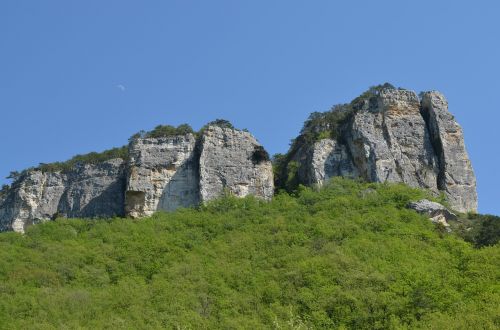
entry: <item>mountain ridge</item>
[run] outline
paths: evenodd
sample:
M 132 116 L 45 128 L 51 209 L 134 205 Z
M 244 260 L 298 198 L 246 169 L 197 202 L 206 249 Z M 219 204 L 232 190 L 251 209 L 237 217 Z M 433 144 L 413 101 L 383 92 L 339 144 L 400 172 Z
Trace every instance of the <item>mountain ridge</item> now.
M 273 190 L 285 189 L 291 191 L 299 185 L 321 185 L 334 176 L 360 178 L 368 182 L 401 182 L 411 186 L 430 190 L 436 195 L 443 193 L 454 210 L 464 212 L 477 211 L 477 197 L 475 176 L 464 144 L 462 130 L 449 111 L 446 99 L 438 91 L 424 92 L 419 95 L 412 91 L 394 87 L 388 83 L 371 88 L 348 104 L 340 105 L 325 113 L 313 113 L 305 123 L 300 135 L 293 142 L 287 154 L 273 157 L 274 170 L 268 153 L 255 137 L 245 130 L 237 130 L 227 120 L 217 120 L 206 125 L 197 133 L 189 125 L 171 126 L 159 126 L 149 132 L 140 132 L 132 136 L 127 147 L 116 148 L 103 152 L 76 156 L 66 162 L 46 164 L 10 175 L 14 178 L 13 186 L 2 189 L 0 196 L 0 230 L 13 230 L 22 232 L 26 226 L 60 216 L 77 217 L 147 216 L 159 210 L 172 211 L 179 207 L 191 207 L 219 197 L 226 191 L 240 197 L 252 195 L 268 200 L 272 198 Z

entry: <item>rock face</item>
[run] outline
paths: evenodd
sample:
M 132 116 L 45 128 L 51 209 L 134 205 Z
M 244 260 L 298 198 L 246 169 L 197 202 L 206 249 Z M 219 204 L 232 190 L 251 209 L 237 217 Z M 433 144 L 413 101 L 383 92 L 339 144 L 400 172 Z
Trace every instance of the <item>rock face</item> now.
M 414 92 L 403 90 L 382 90 L 375 105 L 365 104 L 364 108 L 356 114 L 352 120 L 347 140 L 355 164 L 362 176 L 369 181 L 380 182 L 402 182 L 415 187 L 420 187 L 437 190 L 436 183 L 438 172 L 438 162 L 433 150 L 423 117 L 420 114 L 420 101 Z
M 27 226 L 59 216 L 74 217 L 103 217 L 122 216 L 141 217 L 150 215 L 158 210 L 171 211 L 181 207 L 189 207 L 220 197 L 226 190 L 238 197 L 253 195 L 267 200 L 272 198 L 274 188 L 272 166 L 267 153 L 250 133 L 216 126 L 208 126 L 198 138 L 191 134 L 162 137 L 135 137 L 129 144 L 128 160 L 114 159 L 91 165 L 77 165 L 68 170 L 45 172 L 39 169 L 27 170 L 16 180 L 8 191 L 0 195 L 0 231 L 11 230 L 23 232 Z
M 236 196 L 242 197 L 249 195 L 253 195 L 268 200 L 272 198 L 274 190 L 272 165 L 267 154 L 251 134 L 247 132 L 214 126 L 209 126 L 204 132 L 201 140 L 200 153 L 200 198 L 203 202 L 212 200 L 222 195 L 225 189 Z
M 305 146 L 306 149 L 298 152 L 293 160 L 304 165 L 299 167 L 299 177 L 300 181 L 308 185 L 316 184 L 321 185 L 332 177 L 336 176 L 351 177 L 357 177 L 359 174 L 353 163 L 346 146 L 333 139 L 323 139 L 310 146 Z
M 188 207 L 199 203 L 199 189 L 198 166 L 195 153 L 195 146 L 196 140 L 193 134 L 188 134 L 184 136 L 178 136 L 158 138 L 141 138 L 133 140 L 130 145 L 129 151 L 128 181 L 125 196 L 125 212 L 132 217 L 139 217 L 148 216 L 159 210 L 171 211 L 181 207 Z
M 298 174 L 302 184 L 321 184 L 332 176 L 360 177 L 371 182 L 402 182 L 414 187 L 429 189 L 435 193 L 443 192 L 447 195 L 450 205 L 456 210 L 462 212 L 477 210 L 476 183 L 474 173 L 465 148 L 461 129 L 447 109 L 447 103 L 443 96 L 436 92 L 423 93 L 422 100 L 412 91 L 389 88 L 383 89 L 358 103 L 345 122 L 337 130 L 338 139 L 324 139 L 299 147 L 292 159 L 300 163 Z
M 0 207 L 0 230 L 11 230 L 23 232 L 28 225 L 47 220 L 59 215 L 69 217 L 111 217 L 123 214 L 123 190 L 125 185 L 124 176 L 125 163 L 120 159 L 114 159 L 95 165 L 88 165 L 78 166 L 67 172 L 43 172 L 39 170 L 31 170 L 22 175 L 14 184 Z
M 0 231 L 7 230 L 23 231 L 28 225 L 58 216 L 77 217 L 109 217 L 117 215 L 136 217 L 148 216 L 159 210 L 171 211 L 181 207 L 188 207 L 212 200 L 227 192 L 240 197 L 251 195 L 267 200 L 272 198 L 274 189 L 272 164 L 267 153 L 250 133 L 233 129 L 223 120 L 206 127 L 197 137 L 185 128 L 173 132 L 171 127 L 161 132 L 161 126 L 155 134 L 136 135 L 129 144 L 128 155 L 117 154 L 121 157 L 97 163 L 75 165 L 62 171 L 25 170 L 9 189 L 0 191 Z M 349 105 L 344 105 L 324 114 L 315 113 L 310 119 L 310 131 L 303 131 L 284 158 L 284 165 L 279 161 L 280 182 L 300 183 L 310 185 L 320 185 L 333 176 L 359 177 L 372 182 L 402 182 L 414 187 L 425 188 L 436 194 L 445 193 L 452 209 L 462 212 L 477 210 L 476 180 L 465 147 L 461 128 L 449 112 L 446 99 L 439 92 L 424 92 L 420 98 L 412 91 L 392 88 L 385 85 L 370 90 L 359 97 Z M 287 167 L 293 160 L 294 166 Z
M 465 147 L 462 129 L 448 110 L 448 104 L 444 96 L 438 92 L 433 91 L 424 93 L 422 99 L 422 114 L 428 124 L 428 129 L 435 151 L 438 155 L 440 172 L 438 178 L 438 188 L 447 194 L 450 204 L 459 211 L 475 211 L 477 207 L 476 178 Z

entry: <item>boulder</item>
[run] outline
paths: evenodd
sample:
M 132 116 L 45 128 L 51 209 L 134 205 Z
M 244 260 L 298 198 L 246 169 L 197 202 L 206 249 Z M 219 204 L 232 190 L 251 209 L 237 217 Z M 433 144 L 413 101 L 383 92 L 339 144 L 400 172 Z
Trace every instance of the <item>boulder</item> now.
M 448 220 L 457 220 L 457 216 L 442 205 L 438 203 L 430 201 L 425 199 L 418 201 L 409 203 L 408 208 L 412 209 L 421 214 L 427 215 L 432 222 L 441 224 L 447 228 L 449 227 Z

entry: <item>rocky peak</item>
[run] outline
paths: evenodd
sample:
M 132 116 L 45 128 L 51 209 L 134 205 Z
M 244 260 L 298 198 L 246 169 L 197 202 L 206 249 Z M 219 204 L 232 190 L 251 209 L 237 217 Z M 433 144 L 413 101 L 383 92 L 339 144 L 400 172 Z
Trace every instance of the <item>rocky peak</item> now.
M 332 111 L 311 116 L 286 157 L 288 163 L 280 166 L 285 168 L 292 162 L 298 163 L 297 170 L 298 183 L 307 184 L 321 184 L 332 176 L 360 177 L 370 182 L 402 182 L 414 187 L 429 189 L 437 194 L 442 192 L 447 195 L 450 205 L 457 211 L 476 211 L 477 201 L 475 177 L 464 144 L 462 130 L 448 110 L 446 99 L 439 92 L 424 92 L 420 100 L 415 92 L 391 87 L 373 88 L 349 104 L 335 107 Z M 320 134 L 307 129 L 313 127 L 328 127 Z M 289 168 L 280 171 L 281 175 L 291 173 Z M 278 178 L 280 182 L 287 182 L 286 178 Z

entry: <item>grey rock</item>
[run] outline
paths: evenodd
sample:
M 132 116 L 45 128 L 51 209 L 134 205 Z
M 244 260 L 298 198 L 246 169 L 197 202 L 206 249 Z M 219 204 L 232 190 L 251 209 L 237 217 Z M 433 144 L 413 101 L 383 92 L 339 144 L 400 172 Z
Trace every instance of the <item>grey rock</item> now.
M 436 182 L 439 170 L 437 161 L 425 123 L 420 113 L 420 102 L 415 92 L 404 90 L 390 90 L 381 90 L 373 107 L 362 109 L 356 113 L 347 131 L 347 139 L 353 160 L 362 177 L 371 182 L 402 182 L 414 187 L 420 187 L 437 191 Z
M 195 151 L 196 138 L 191 133 L 184 136 L 178 136 L 158 138 L 140 138 L 131 142 L 129 150 L 128 183 L 127 182 L 125 209 L 126 214 L 134 218 L 148 216 L 159 210 L 172 211 L 180 207 L 189 207 L 199 204 L 199 183 L 198 166 Z
M 300 181 L 309 185 L 316 185 L 320 186 L 334 176 L 357 177 L 358 175 L 357 169 L 355 168 L 346 146 L 332 139 L 323 139 L 316 142 L 311 146 L 305 146 L 306 149 L 297 153 L 294 159 L 300 164 L 298 173 Z
M 124 171 L 125 166 L 121 159 L 114 159 L 99 164 L 78 166 L 67 172 L 43 172 L 39 170 L 29 170 L 14 182 L 4 201 L 0 206 L 0 230 L 13 230 L 19 232 L 24 232 L 25 228 L 31 224 L 49 220 L 55 216 L 78 217 L 110 217 L 123 214 L 123 191 L 125 182 Z
M 15 181 L 7 193 L 2 193 L 0 197 L 0 231 L 11 230 L 22 232 L 31 224 L 49 220 L 57 216 L 92 218 L 101 217 L 123 216 L 140 217 L 148 216 L 159 210 L 171 211 L 181 207 L 190 207 L 221 196 L 225 190 L 239 197 L 253 195 L 268 200 L 272 198 L 274 188 L 272 166 L 266 152 L 250 133 L 216 126 L 210 126 L 204 130 L 203 135 L 198 139 L 192 134 L 159 138 L 134 138 L 129 145 L 129 161 L 115 159 L 93 165 L 78 165 L 66 171 L 46 172 L 36 169 L 25 171 L 20 178 Z
M 395 89 L 383 89 L 377 94 L 361 102 L 351 114 L 348 120 L 339 128 L 337 139 L 323 139 L 310 145 L 306 143 L 298 148 L 292 159 L 300 164 L 298 173 L 301 184 L 319 184 L 334 176 L 360 177 L 370 182 L 400 182 L 415 187 L 427 189 L 437 195 L 442 191 L 446 194 L 451 207 L 460 212 L 477 211 L 476 179 L 464 145 L 462 130 L 448 110 L 445 98 L 437 92 L 424 92 L 421 101 L 414 91 Z
M 436 153 L 439 158 L 440 174 L 438 178 L 438 188 L 446 193 L 450 206 L 460 212 L 477 211 L 477 203 L 476 180 L 474 172 L 465 147 L 464 139 L 462 130 L 460 126 L 455 120 L 454 116 L 448 111 L 448 103 L 443 95 L 435 91 L 423 93 L 422 100 L 422 114 L 426 120 L 431 138 L 433 142 Z
M 222 195 L 225 190 L 234 195 L 240 197 L 251 195 L 267 200 L 272 198 L 274 189 L 272 165 L 269 159 L 261 159 L 257 157 L 259 148 L 262 147 L 250 133 L 242 131 L 214 126 L 210 126 L 205 129 L 201 138 L 199 167 L 200 173 L 200 201 L 204 202 L 212 200 Z
M 432 222 L 441 224 L 446 227 L 450 227 L 449 226 L 448 220 L 457 220 L 457 216 L 452 212 L 442 205 L 438 203 L 430 201 L 426 199 L 424 199 L 416 202 L 412 202 L 408 204 L 408 208 L 412 209 L 421 214 L 427 215 Z

